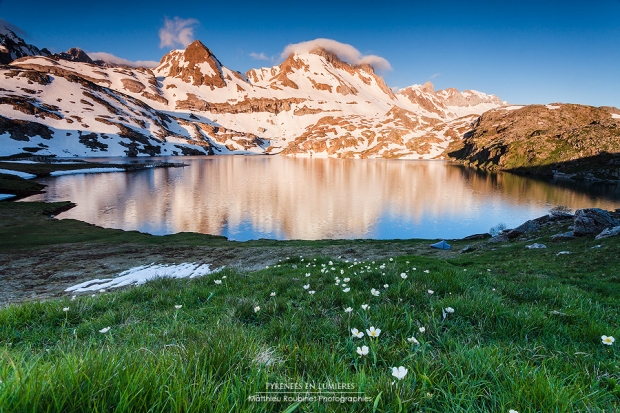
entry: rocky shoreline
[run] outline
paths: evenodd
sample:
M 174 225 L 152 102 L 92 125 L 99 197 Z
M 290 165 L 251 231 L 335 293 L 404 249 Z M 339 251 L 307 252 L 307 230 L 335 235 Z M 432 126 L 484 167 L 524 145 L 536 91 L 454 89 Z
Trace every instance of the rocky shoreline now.
M 599 239 L 620 235 L 620 209 L 611 212 L 598 208 L 577 209 L 574 214 L 561 210 L 553 210 L 547 215 L 528 221 L 513 229 L 506 229 L 488 239 L 489 243 L 499 243 L 517 239 L 524 240 L 528 238 L 523 238 L 539 231 L 544 227 L 556 223 L 566 224 L 572 222 L 572 226 L 569 226 L 569 231 L 558 233 L 551 236 L 552 241 L 570 240 L 579 237 L 595 235 L 594 239 Z

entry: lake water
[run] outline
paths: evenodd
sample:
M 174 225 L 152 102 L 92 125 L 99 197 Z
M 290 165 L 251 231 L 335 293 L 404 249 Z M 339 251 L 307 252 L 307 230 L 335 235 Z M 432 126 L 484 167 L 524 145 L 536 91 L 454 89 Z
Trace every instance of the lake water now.
M 610 210 L 620 207 L 620 187 L 613 185 L 594 185 L 579 187 L 563 182 L 561 186 L 504 173 L 488 173 L 443 161 L 312 159 L 274 156 L 215 156 L 211 157 L 159 158 L 189 164 L 184 168 L 155 169 L 128 173 L 112 173 L 64 176 L 38 180 L 47 185 L 47 193 L 27 199 L 50 201 L 70 200 L 78 205 L 57 218 L 73 218 L 105 227 L 140 231 L 158 235 L 187 232 L 221 235 L 240 241 L 262 238 L 281 239 L 406 239 L 411 238 L 448 239 L 486 232 L 501 222 L 511 229 L 528 220 L 544 215 L 554 206 L 563 205 L 571 208 L 598 207 Z M 102 161 L 128 162 L 128 159 L 98 159 Z

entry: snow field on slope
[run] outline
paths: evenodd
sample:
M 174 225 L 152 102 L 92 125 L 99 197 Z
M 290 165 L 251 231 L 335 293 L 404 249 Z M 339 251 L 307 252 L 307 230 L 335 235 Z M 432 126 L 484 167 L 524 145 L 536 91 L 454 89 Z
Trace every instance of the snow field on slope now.
M 192 278 L 205 276 L 220 271 L 210 269 L 210 264 L 185 263 L 168 265 L 169 264 L 152 264 L 132 268 L 119 274 L 113 278 L 91 280 L 70 287 L 65 290 L 67 292 L 89 292 L 98 291 L 102 289 L 116 288 L 131 285 L 139 285 L 151 280 L 158 278 Z

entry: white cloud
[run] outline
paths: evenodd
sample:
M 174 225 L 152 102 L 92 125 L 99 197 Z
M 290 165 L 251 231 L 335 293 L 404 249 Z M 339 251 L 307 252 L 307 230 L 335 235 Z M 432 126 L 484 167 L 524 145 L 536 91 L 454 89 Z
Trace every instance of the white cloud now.
M 292 53 L 307 53 L 315 49 L 320 47 L 330 52 L 334 53 L 341 59 L 352 64 L 368 64 L 378 70 L 392 70 L 391 65 L 386 59 L 375 55 L 364 55 L 352 45 L 342 43 L 331 39 L 319 38 L 314 40 L 293 44 L 287 45 L 281 55 L 282 60 Z
M 170 19 L 166 17 L 164 22 L 164 26 L 159 30 L 160 48 L 169 47 L 174 47 L 180 45 L 186 48 L 194 39 L 194 27 L 199 24 L 198 20 L 192 18 L 184 19 L 177 17 Z
M 140 67 L 140 66 L 152 68 L 160 64 L 156 61 L 145 61 L 141 60 L 137 61 L 131 61 L 127 59 L 121 58 L 109 53 L 103 52 L 89 52 L 88 55 L 91 59 L 96 60 L 101 60 L 107 63 L 122 65 L 126 65 L 132 67 Z
M 253 52 L 249 54 L 249 56 L 256 60 L 267 60 L 265 61 L 272 60 L 266 56 L 263 52 L 259 53 L 258 53 Z
M 440 73 L 436 73 L 431 76 L 430 75 L 430 79 L 433 79 L 441 75 Z

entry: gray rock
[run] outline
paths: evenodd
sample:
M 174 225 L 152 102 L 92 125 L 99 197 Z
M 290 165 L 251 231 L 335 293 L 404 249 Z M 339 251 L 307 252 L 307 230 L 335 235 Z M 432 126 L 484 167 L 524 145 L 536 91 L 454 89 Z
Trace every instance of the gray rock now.
M 535 244 L 527 245 L 526 244 L 526 248 L 529 249 L 541 249 L 546 248 L 546 245 L 537 243 L 533 243 Z
M 500 234 L 493 237 L 488 240 L 489 243 L 498 243 L 510 241 L 507 235 L 503 233 Z
M 587 209 L 580 209 L 576 211 L 574 221 L 574 227 L 573 234 L 576 236 L 580 236 L 598 233 L 607 228 L 611 228 L 620 225 L 620 222 L 611 216 L 609 212 L 598 208 L 591 208 Z
M 476 251 L 477 248 L 471 245 L 467 245 L 467 246 L 460 250 L 460 253 L 470 253 Z
M 562 211 L 551 211 L 548 217 L 551 221 L 555 221 L 573 219 L 574 215 L 570 213 Z
M 595 239 L 599 239 L 611 237 L 620 235 L 620 226 L 617 226 L 612 228 L 608 228 L 604 230 L 599 234 L 595 237 Z
M 508 230 L 505 235 L 510 239 L 516 238 L 522 235 L 538 231 L 540 228 L 540 224 L 534 220 L 529 220 L 524 223 L 516 228 L 511 230 Z
M 572 231 L 568 231 L 568 232 L 556 234 L 552 236 L 551 235 L 551 240 L 554 241 L 559 241 L 575 239 L 576 238 Z

